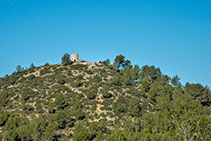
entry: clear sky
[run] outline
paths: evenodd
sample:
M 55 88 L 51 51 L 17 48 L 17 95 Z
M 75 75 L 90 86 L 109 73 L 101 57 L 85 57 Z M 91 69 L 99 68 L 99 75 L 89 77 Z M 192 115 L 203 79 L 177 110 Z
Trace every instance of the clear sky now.
M 142 66 L 146 64 L 153 65 L 160 68 L 163 73 L 172 77 L 177 74 L 181 79 L 181 82 L 201 83 L 211 87 L 211 0 L 0 0 L 0 76 L 2 77 L 15 71 L 17 64 L 27 68 L 33 62 L 37 67 L 47 62 L 51 64 L 60 63 L 64 53 L 79 53 L 81 59 L 92 62 L 109 58 L 113 60 L 116 55 L 123 54 L 135 64 Z

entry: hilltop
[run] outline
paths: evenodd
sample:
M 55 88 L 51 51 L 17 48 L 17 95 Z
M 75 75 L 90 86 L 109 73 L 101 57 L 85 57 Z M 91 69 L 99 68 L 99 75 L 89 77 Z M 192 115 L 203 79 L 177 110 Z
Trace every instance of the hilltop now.
M 187 83 L 184 87 L 179 81 L 178 75 L 172 78 L 161 73 L 159 68 L 145 65 L 141 69 L 138 65 L 132 66 L 130 61 L 125 59 L 122 55 L 117 56 L 113 64 L 108 60 L 102 62 L 94 63 L 83 61 L 71 62 L 67 53 L 62 59 L 62 64 L 48 64 L 38 67 L 33 66 L 26 70 L 20 68 L 11 75 L 0 79 L 0 140 L 83 140 L 160 140 L 209 140 L 211 133 L 210 102 L 211 94 L 210 89 L 199 84 L 193 84 Z

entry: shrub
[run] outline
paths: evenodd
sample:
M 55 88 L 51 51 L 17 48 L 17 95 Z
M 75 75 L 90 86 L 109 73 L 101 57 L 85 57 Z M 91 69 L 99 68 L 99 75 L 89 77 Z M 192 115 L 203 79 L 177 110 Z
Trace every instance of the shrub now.
M 49 66 L 49 63 L 45 63 L 44 65 L 45 67 Z
M 58 83 L 62 85 L 63 85 L 67 82 L 62 78 L 61 78 L 57 80 Z
M 68 125 L 68 127 L 72 127 L 74 123 L 74 120 L 73 120 L 71 111 L 66 109 L 67 110 L 62 110 L 57 112 L 54 117 L 54 119 L 57 124 L 58 129 L 65 129 Z
M 17 72 L 21 72 L 25 69 L 19 65 L 16 67 Z
M 112 96 L 113 95 L 109 92 L 104 92 L 103 95 L 104 98 L 111 98 Z
M 70 69 L 73 70 L 82 70 L 88 67 L 86 66 L 88 65 L 79 64 L 74 65 L 70 66 Z
M 42 105 L 39 103 L 36 104 L 36 109 L 38 113 L 43 113 L 44 111 Z
M 20 95 L 20 98 L 21 102 L 25 103 L 30 97 L 29 96 L 29 90 L 25 89 L 23 90 L 22 91 Z
M 89 70 L 84 71 L 88 74 L 92 74 L 94 73 L 90 70 Z
M 94 76 L 93 80 L 96 82 L 101 82 L 102 80 L 102 78 L 101 77 L 96 75 L 97 76 Z
M 56 97 L 55 105 L 56 105 L 58 109 L 63 109 L 69 105 L 67 101 L 66 96 L 62 94 L 58 94 Z
M 86 93 L 87 97 L 91 100 L 96 98 L 95 97 L 97 96 L 97 93 L 98 91 L 96 87 L 91 87 L 93 88 L 88 89 Z
M 33 111 L 33 107 L 32 106 L 28 104 L 24 104 L 23 109 L 24 110 L 29 111 Z
M 112 97 L 112 95 L 109 91 L 108 93 L 109 89 L 109 85 L 104 85 L 102 91 L 102 92 L 104 98 L 108 98 Z
M 73 87 L 81 87 L 83 83 L 82 83 L 80 79 L 76 79 L 72 84 Z
M 8 112 L 4 112 L 0 111 L 1 115 L 0 113 L 0 126 L 4 126 L 6 123 L 9 117 L 9 113 Z
M 31 80 L 35 78 L 35 75 L 30 75 L 28 78 L 28 80 Z
M 41 70 L 40 73 L 41 76 L 50 72 L 49 71 L 47 68 L 45 68 Z
M 9 97 L 8 92 L 5 91 L 5 92 L 0 93 L 0 106 L 5 106 L 9 101 Z

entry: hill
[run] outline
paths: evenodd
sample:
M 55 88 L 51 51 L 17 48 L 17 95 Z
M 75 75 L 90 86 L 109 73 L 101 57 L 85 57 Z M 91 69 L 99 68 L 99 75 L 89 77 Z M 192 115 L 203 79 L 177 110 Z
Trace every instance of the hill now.
M 91 63 L 84 61 L 72 62 L 67 59 L 62 58 L 63 64 L 46 65 L 39 67 L 32 67 L 26 70 L 19 69 L 11 75 L 0 79 L 0 140 L 27 140 L 31 141 L 50 140 L 100 140 L 112 140 L 116 141 L 123 140 L 209 140 L 211 137 L 211 121 L 210 114 L 211 92 L 208 87 L 204 87 L 199 84 L 193 84 L 187 83 L 184 87 L 180 84 L 178 76 L 171 78 L 161 72 L 159 68 L 145 65 L 140 70 L 139 66 L 132 66 L 129 60 L 125 60 L 124 56 L 121 55 L 117 57 L 112 65 L 109 60 L 97 63 Z

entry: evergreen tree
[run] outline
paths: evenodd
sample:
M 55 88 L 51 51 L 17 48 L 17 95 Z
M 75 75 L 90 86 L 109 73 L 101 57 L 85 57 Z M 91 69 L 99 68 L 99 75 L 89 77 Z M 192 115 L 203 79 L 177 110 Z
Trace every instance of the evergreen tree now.
M 71 64 L 70 57 L 70 55 L 66 53 L 65 53 L 63 57 L 62 58 L 62 62 L 64 65 L 68 65 Z
M 31 62 L 30 68 L 35 68 L 35 65 L 32 63 Z
M 17 72 L 21 72 L 25 69 L 19 65 L 16 67 Z

